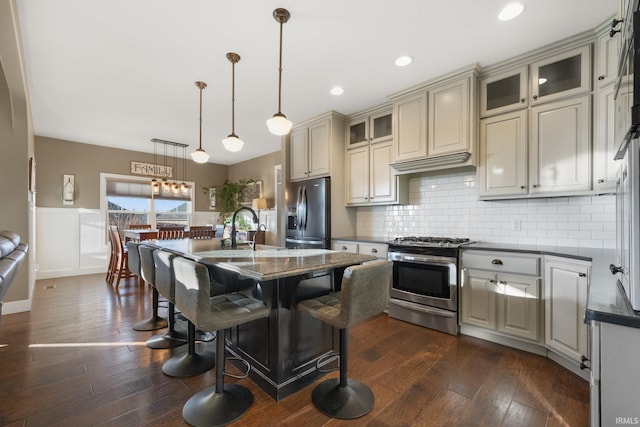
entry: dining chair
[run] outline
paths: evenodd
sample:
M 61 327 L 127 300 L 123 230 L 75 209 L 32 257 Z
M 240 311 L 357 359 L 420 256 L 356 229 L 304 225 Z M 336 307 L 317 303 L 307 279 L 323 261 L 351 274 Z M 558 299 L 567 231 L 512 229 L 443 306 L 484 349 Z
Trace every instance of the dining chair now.
M 163 240 L 180 239 L 184 238 L 184 228 L 178 227 L 158 227 L 158 239 Z
M 189 231 L 189 237 L 192 239 L 210 239 L 214 238 L 215 234 L 215 229 L 211 226 L 190 226 Z
M 152 228 L 151 224 L 129 224 L 129 227 L 127 228 L 134 230 L 141 230 L 150 229 Z
M 113 274 L 109 283 L 111 286 L 115 280 L 115 287 L 117 290 L 121 279 L 125 279 L 137 276 L 128 269 L 128 251 L 123 244 L 119 231 L 116 225 L 111 225 L 109 228 L 113 247 L 115 247 L 115 254 Z

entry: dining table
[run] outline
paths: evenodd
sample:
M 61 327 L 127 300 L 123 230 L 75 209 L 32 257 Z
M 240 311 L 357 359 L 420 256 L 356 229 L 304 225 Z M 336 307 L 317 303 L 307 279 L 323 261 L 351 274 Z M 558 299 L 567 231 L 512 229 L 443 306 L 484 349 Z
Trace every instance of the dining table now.
M 134 241 L 139 242 L 149 240 L 153 240 L 158 238 L 158 229 L 123 229 L 123 236 L 125 241 Z
M 262 299 L 271 309 L 269 317 L 231 328 L 226 337 L 228 350 L 251 365 L 250 378 L 275 399 L 279 400 L 301 389 L 323 374 L 315 364 L 323 366 L 333 360 L 325 356 L 340 352 L 338 330 L 296 308 L 299 301 L 340 290 L 343 273 L 346 267 L 377 259 L 371 255 L 341 252 L 324 249 L 291 249 L 257 244 L 253 246 L 246 244 L 233 248 L 224 245 L 224 240 L 217 238 L 202 240 L 185 238 L 178 240 L 148 240 L 141 243 L 173 252 L 206 265 L 209 269 L 212 280 L 221 280 L 235 292 L 242 292 L 253 297 Z

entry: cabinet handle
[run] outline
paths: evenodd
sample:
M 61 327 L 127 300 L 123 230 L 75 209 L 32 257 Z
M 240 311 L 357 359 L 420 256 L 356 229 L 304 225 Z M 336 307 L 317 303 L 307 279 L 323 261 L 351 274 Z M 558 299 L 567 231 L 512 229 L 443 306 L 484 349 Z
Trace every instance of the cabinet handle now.
M 371 251 L 371 253 L 378 253 L 377 249 L 376 248 L 372 248 Z
M 611 29 L 609 33 L 610 38 L 613 38 L 614 37 L 616 33 L 620 33 L 622 31 L 618 30 Z
M 489 283 L 496 283 L 496 281 L 492 279 L 491 280 L 490 278 Z
M 598 179 L 597 183 L 601 184 L 605 182 L 605 180 L 603 179 Z
M 505 281 L 498 281 L 498 284 L 502 285 L 506 285 L 509 283 Z
M 491 262 L 491 264 L 496 265 L 503 265 L 503 262 L 499 259 L 493 259 Z
M 609 267 L 611 272 L 614 275 L 618 273 L 623 273 L 624 271 L 622 267 L 617 265 L 612 264 L 611 263 Z
M 538 99 L 538 95 L 533 95 L 533 99 L 536 100 Z
M 588 369 L 590 370 L 590 366 L 586 365 L 585 362 L 590 362 L 590 361 L 586 356 L 582 355 L 581 356 L 581 361 L 580 366 L 579 364 L 581 370 Z
M 578 273 L 578 276 L 581 277 L 586 277 L 586 273 Z
M 346 251 L 347 249 L 347 247 L 343 245 L 342 247 L 341 245 L 341 250 Z
M 599 77 L 598 75 L 598 80 L 601 81 L 605 79 L 605 76 L 604 75 L 600 75 Z
M 613 18 L 611 22 L 611 26 L 612 30 L 614 28 L 620 23 L 624 22 L 624 19 L 619 19 Z

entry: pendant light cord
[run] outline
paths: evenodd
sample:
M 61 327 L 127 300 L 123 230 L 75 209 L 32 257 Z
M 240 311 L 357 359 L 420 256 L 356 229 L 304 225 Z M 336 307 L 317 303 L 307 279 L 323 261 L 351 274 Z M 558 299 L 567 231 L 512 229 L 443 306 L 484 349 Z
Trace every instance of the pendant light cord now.
M 284 22 L 280 21 L 280 30 L 279 53 L 279 82 L 278 87 L 279 85 L 278 102 L 278 114 L 281 114 L 281 100 L 282 78 L 282 53 L 283 47 L 282 49 L 283 43 L 283 23 Z

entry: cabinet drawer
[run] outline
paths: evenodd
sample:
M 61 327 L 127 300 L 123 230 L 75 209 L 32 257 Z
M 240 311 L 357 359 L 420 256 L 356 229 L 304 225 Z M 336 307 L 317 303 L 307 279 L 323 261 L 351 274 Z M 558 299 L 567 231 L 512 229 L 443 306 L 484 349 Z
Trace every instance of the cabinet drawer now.
M 337 251 L 353 253 L 358 253 L 358 243 L 350 242 L 338 241 L 334 241 L 332 245 L 332 250 Z
M 358 252 L 361 254 L 372 255 L 377 257 L 387 259 L 387 245 L 385 244 L 363 243 L 359 244 Z
M 498 272 L 508 272 L 520 274 L 534 275 L 538 276 L 540 273 L 540 257 L 530 257 L 518 256 L 507 253 L 484 253 L 464 251 L 462 255 L 462 263 L 463 267 L 490 270 Z

